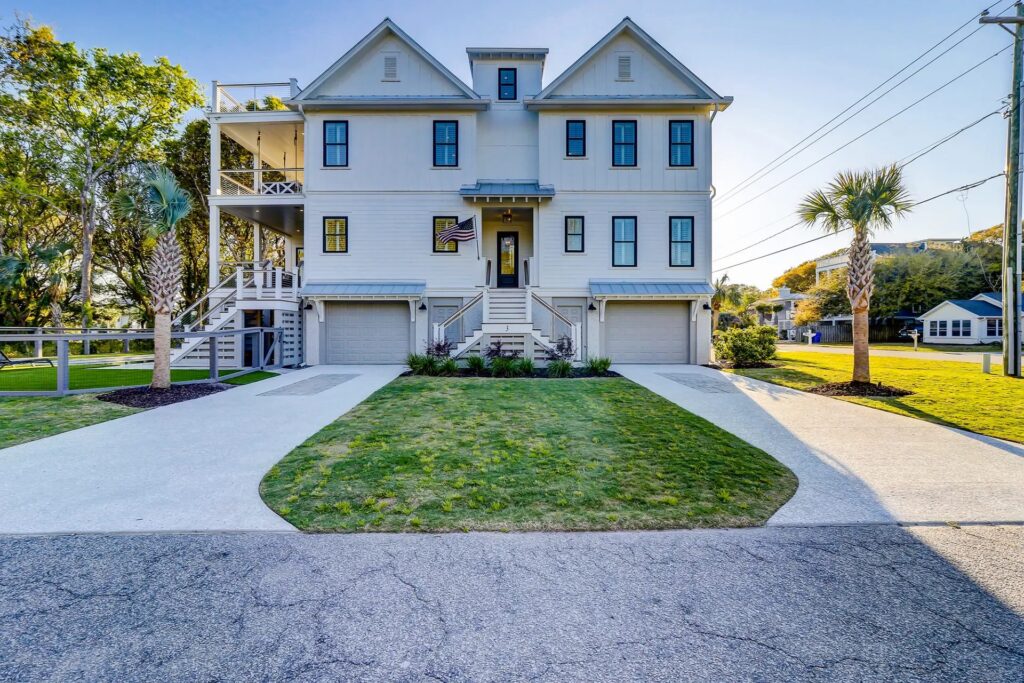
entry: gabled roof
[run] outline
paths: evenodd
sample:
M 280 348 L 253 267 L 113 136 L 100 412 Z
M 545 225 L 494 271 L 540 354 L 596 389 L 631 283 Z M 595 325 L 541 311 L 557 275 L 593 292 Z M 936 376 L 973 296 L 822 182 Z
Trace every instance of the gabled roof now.
M 289 101 L 303 103 L 315 99 L 318 90 L 336 74 L 344 70 L 347 65 L 357 60 L 371 49 L 378 39 L 385 35 L 391 35 L 408 46 L 411 50 L 426 61 L 463 94 L 466 99 L 481 100 L 480 96 L 404 32 L 389 17 L 385 19 L 297 95 Z
M 626 16 L 622 21 L 537 95 L 527 102 L 536 104 L 551 99 L 554 92 L 574 74 L 596 57 L 604 48 L 621 35 L 627 34 L 634 38 L 668 69 L 683 80 L 691 84 L 699 94 L 697 97 L 684 97 L 672 98 L 684 102 L 689 101 L 695 103 L 721 105 L 722 110 L 730 104 L 733 98 L 721 96 L 692 72 L 633 21 Z
M 993 291 L 991 292 L 983 292 L 978 294 L 972 298 L 976 300 L 986 299 L 995 302 L 999 302 L 998 305 L 1002 305 L 1002 291 Z
M 918 318 L 922 320 L 929 318 L 932 314 L 945 305 L 952 305 L 973 315 L 981 317 L 1000 317 L 1002 314 L 1001 307 L 992 304 L 986 301 L 974 299 L 966 300 L 946 300 L 922 315 Z

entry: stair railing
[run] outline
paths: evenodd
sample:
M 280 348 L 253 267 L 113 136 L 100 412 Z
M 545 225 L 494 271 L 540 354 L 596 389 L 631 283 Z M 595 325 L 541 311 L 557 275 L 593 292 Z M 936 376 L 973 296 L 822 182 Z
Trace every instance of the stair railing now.
M 438 341 L 444 339 L 447 328 L 464 317 L 466 313 L 478 303 L 483 302 L 487 289 L 483 289 L 457 310 L 443 322 L 433 324 L 433 340 Z
M 574 353 L 574 360 L 582 360 L 581 339 L 581 329 L 580 325 L 570 320 L 556 308 L 545 300 L 531 291 L 530 294 L 531 298 L 539 304 L 551 314 L 554 319 L 559 321 L 568 326 L 570 333 L 570 339 L 572 340 Z
M 209 302 L 211 292 L 227 287 L 234 281 L 237 276 L 233 272 L 214 287 L 179 314 L 171 323 L 172 330 L 183 329 L 190 331 L 195 328 L 195 323 L 194 319 L 202 318 L 207 316 L 206 307 Z

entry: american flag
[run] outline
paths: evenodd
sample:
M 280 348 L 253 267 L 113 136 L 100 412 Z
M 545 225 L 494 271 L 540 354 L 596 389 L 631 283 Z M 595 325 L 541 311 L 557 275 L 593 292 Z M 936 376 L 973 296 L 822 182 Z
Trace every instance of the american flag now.
M 469 218 L 450 227 L 438 234 L 438 241 L 443 244 L 453 241 L 468 241 L 474 239 L 476 235 L 474 216 Z

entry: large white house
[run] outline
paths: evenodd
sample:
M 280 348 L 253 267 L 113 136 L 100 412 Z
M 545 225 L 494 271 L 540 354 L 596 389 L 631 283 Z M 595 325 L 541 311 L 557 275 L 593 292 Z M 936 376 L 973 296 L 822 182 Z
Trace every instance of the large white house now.
M 562 336 L 574 340 L 578 359 L 605 355 L 617 362 L 707 363 L 710 347 L 712 122 L 733 100 L 715 92 L 627 17 L 563 73 L 544 85 L 545 48 L 468 47 L 472 86 L 465 84 L 390 20 L 386 19 L 303 89 L 296 84 L 214 84 L 209 118 L 211 129 L 210 307 L 194 326 L 229 328 L 260 323 L 286 328 L 282 359 L 289 363 L 396 363 L 442 336 L 456 343 L 456 355 L 480 353 L 496 340 L 538 358 Z M 288 247 L 285 263 L 224 264 L 220 258 L 220 219 L 228 213 L 282 234 Z M 254 154 L 253 168 L 222 168 L 221 136 L 232 139 Z M 473 217 L 474 240 L 441 242 L 440 232 Z

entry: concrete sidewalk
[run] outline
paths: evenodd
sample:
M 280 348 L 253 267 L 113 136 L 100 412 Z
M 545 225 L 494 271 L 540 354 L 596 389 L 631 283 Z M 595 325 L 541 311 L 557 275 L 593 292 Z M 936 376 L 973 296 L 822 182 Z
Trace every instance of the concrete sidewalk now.
M 0 533 L 107 532 L 173 530 L 292 530 L 291 526 L 267 508 L 259 497 L 258 484 L 269 468 L 296 446 L 396 377 L 404 369 L 399 366 L 317 366 L 197 399 L 156 409 L 0 450 Z
M 808 525 L 912 522 L 1024 522 L 1024 446 L 830 398 L 818 396 L 706 368 L 688 365 L 626 365 L 613 367 L 623 375 L 764 450 L 792 469 L 799 479 L 798 493 L 770 519 L 769 524 Z

